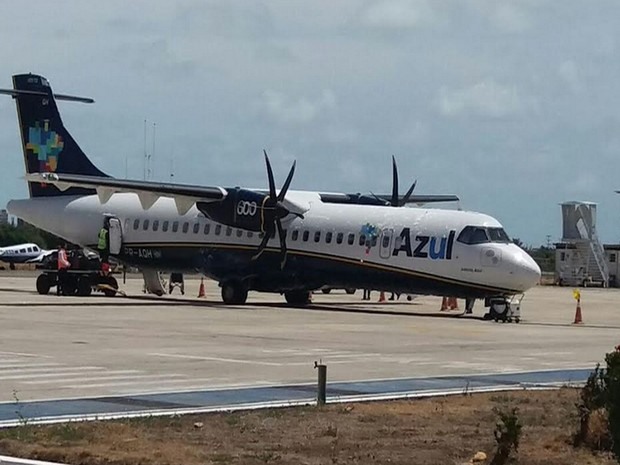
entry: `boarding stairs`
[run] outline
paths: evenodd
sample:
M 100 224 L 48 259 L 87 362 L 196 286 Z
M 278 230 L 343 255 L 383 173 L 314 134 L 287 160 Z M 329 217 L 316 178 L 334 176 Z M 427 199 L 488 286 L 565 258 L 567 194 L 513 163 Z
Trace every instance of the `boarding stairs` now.
M 575 241 L 576 250 L 581 258 L 582 267 L 577 268 L 573 268 L 573 281 L 585 285 L 597 283 L 602 285 L 603 287 L 607 287 L 609 282 L 609 269 L 606 260 L 603 246 L 595 235 L 592 235 L 590 239 Z

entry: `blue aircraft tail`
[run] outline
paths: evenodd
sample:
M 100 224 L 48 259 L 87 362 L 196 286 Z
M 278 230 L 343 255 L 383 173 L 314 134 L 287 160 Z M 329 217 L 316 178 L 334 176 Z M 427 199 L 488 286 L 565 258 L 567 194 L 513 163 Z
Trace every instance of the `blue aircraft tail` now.
M 27 173 L 50 172 L 109 177 L 94 166 L 64 126 L 57 108 L 56 100 L 66 100 L 92 103 L 94 100 L 53 93 L 48 81 L 44 77 L 31 74 L 13 75 L 13 91 L 0 91 L 2 93 L 12 95 L 16 102 L 26 169 Z M 29 182 L 30 197 L 42 197 L 66 195 L 87 195 L 95 192 L 90 189 L 72 187 L 63 192 L 52 185 Z

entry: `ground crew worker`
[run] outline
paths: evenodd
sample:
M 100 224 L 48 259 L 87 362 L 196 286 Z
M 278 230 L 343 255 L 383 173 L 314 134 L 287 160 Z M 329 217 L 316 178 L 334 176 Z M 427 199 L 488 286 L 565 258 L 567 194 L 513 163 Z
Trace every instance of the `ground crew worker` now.
M 107 264 L 109 256 L 109 220 L 106 216 L 103 225 L 99 232 L 98 237 L 98 251 L 102 262 Z
M 64 287 L 67 281 L 67 271 L 70 266 L 70 263 L 68 259 L 65 244 L 60 244 L 58 249 L 57 266 L 57 295 L 64 294 Z

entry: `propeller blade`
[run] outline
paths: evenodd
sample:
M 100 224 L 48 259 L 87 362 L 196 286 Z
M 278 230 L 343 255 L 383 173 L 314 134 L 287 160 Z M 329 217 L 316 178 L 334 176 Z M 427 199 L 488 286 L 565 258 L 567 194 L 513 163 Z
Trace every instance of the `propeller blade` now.
M 408 201 L 417 184 L 417 179 L 412 185 L 408 191 L 407 191 L 402 200 L 400 200 L 400 202 L 398 206 L 404 206 Z
M 263 238 L 258 248 L 257 253 L 253 256 L 251 260 L 255 260 L 259 258 L 260 256 L 264 251 L 266 247 L 270 237 L 270 235 L 269 231 L 265 231 L 264 234 Z
M 291 183 L 295 170 L 296 165 L 296 161 L 294 161 L 292 166 L 287 177 L 283 186 L 277 198 L 279 202 L 283 201 Z
M 393 168 L 393 180 L 392 191 L 391 206 L 399 206 L 399 196 L 398 175 L 398 171 L 396 162 L 394 156 L 392 156 Z
M 276 224 L 278 232 L 280 242 L 280 246 L 282 258 L 280 265 L 282 270 L 285 265 L 287 257 L 287 249 L 285 235 L 281 222 L 279 218 L 276 219 Z
M 274 200 L 276 199 L 276 195 L 275 182 L 273 172 L 271 166 L 266 150 L 263 150 L 268 174 L 269 187 L 269 191 L 271 199 Z
M 388 202 L 385 200 L 379 197 L 371 191 L 370 194 L 379 202 L 383 205 L 388 205 Z

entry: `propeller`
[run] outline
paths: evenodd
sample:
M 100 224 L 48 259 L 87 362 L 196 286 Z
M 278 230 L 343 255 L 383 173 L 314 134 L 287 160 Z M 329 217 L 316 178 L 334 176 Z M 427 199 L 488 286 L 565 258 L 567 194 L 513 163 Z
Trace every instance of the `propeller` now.
M 281 269 L 285 265 L 287 254 L 286 240 L 282 226 L 281 219 L 291 214 L 304 218 L 302 214 L 288 210 L 282 203 L 290 186 L 295 170 L 296 163 L 294 161 L 282 188 L 276 196 L 275 182 L 272 168 L 266 151 L 263 150 L 267 170 L 269 186 L 269 194 L 264 198 L 261 210 L 261 223 L 260 227 L 261 231 L 264 235 L 256 254 L 252 257 L 252 261 L 258 259 L 264 251 L 267 246 L 269 240 L 277 230 L 280 242 L 280 248 L 282 257 L 281 264 Z
M 398 170 L 394 155 L 393 157 L 392 155 L 393 173 L 392 194 L 389 202 L 384 199 L 379 197 L 371 192 L 371 194 L 376 200 L 382 204 L 391 206 L 396 207 L 400 207 L 405 206 L 412 194 L 417 184 L 417 180 L 413 183 L 409 189 L 405 194 L 401 200 L 399 197 L 399 193 Z
M 390 206 L 400 207 L 404 206 L 410 198 L 417 183 L 416 179 L 409 189 L 405 194 L 402 199 L 399 199 L 398 171 L 396 162 L 394 156 L 392 156 L 393 172 L 393 177 L 392 196 L 390 202 Z

